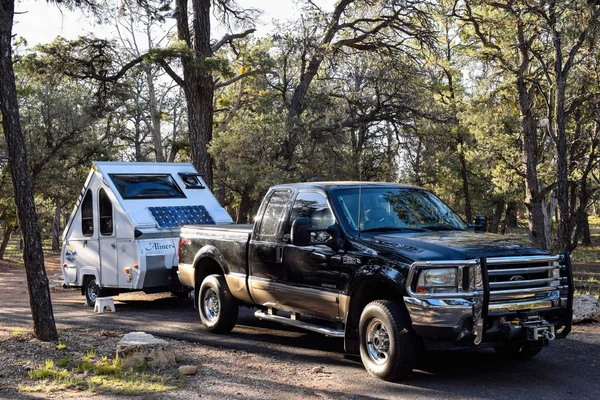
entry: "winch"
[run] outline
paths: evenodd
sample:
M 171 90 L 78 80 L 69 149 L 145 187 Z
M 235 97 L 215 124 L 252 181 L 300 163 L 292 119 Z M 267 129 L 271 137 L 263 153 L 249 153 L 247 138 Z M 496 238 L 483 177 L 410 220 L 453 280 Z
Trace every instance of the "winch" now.
M 549 342 L 555 339 L 555 327 L 547 321 L 537 317 L 538 318 L 516 319 L 502 321 L 502 332 L 507 339 L 511 339 L 523 334 L 523 331 L 528 341 L 537 342 L 541 342 L 543 346 L 547 346 Z

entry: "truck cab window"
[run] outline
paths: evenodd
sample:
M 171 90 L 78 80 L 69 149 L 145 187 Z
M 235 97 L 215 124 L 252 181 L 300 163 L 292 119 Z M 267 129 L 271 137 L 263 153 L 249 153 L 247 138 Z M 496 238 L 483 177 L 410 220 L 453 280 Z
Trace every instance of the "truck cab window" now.
M 311 227 L 316 228 L 324 229 L 335 223 L 335 219 L 326 199 L 321 193 L 311 192 L 302 192 L 298 194 L 294 203 L 290 218 L 289 228 L 291 229 L 291 223 L 297 218 L 305 217 L 311 219 Z M 317 242 L 322 242 L 328 240 L 331 236 L 325 232 L 313 232 L 311 235 L 313 240 Z
M 112 203 L 105 190 L 100 188 L 99 195 L 99 205 L 100 227 L 100 234 L 103 236 L 111 236 L 113 233 L 113 210 Z
M 93 210 L 92 193 L 89 189 L 84 197 L 81 208 L 81 227 L 83 236 L 90 237 L 88 236 L 93 236 L 94 229 L 93 218 Z
M 291 192 L 286 190 L 282 191 L 275 191 L 270 198 L 265 210 L 259 230 L 258 234 L 263 237 L 275 236 L 277 234 L 282 216 L 289 201 L 291 196 Z

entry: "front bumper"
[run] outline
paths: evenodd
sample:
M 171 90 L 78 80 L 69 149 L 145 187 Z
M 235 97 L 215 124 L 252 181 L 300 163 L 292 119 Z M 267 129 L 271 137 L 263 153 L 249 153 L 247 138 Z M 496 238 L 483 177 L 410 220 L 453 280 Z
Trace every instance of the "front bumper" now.
M 457 342 L 472 339 L 474 346 L 480 346 L 484 341 L 519 340 L 511 326 L 520 331 L 519 322 L 537 318 L 552 325 L 557 333 L 555 338 L 563 338 L 570 332 L 572 316 L 573 286 L 569 254 L 546 257 L 511 257 L 510 261 L 522 264 L 545 261 L 559 265 L 561 272 L 557 280 L 560 285 L 509 290 L 491 290 L 487 268 L 487 263 L 500 264 L 502 259 L 488 260 L 483 259 L 462 261 L 448 261 L 413 264 L 407 280 L 407 295 L 404 299 L 412 321 L 415 332 L 421 337 L 446 340 Z M 417 276 L 420 267 L 432 268 L 456 265 L 472 270 L 470 283 L 463 286 L 469 291 L 454 293 L 415 293 L 412 285 Z M 520 337 L 528 339 L 524 332 Z M 491 274 L 497 275 L 498 271 Z

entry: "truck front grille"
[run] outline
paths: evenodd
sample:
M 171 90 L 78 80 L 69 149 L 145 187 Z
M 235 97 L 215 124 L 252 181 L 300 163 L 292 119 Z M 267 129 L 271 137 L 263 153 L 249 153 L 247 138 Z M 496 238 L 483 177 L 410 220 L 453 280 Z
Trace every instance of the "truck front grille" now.
M 533 256 L 531 257 L 516 257 L 490 258 L 486 260 L 487 266 L 490 290 L 490 301 L 498 300 L 530 298 L 543 296 L 549 292 L 558 290 L 560 282 L 560 256 Z

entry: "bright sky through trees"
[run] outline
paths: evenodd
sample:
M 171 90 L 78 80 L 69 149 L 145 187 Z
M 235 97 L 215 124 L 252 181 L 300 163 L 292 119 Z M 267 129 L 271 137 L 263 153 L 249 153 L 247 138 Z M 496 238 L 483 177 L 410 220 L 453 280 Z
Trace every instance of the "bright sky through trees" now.
M 15 15 L 16 22 L 13 31 L 18 37 L 24 37 L 30 45 L 50 42 L 59 35 L 69 39 L 92 32 L 97 36 L 106 38 L 114 36 L 114 27 L 96 24 L 94 20 L 80 11 L 70 11 L 65 8 L 39 0 L 25 0 L 16 3 L 16 11 L 22 14 Z M 284 21 L 293 17 L 298 13 L 297 0 L 239 0 L 239 4 L 244 7 L 251 7 L 264 11 L 257 26 L 257 35 L 265 35 L 272 27 L 272 20 Z M 332 9 L 334 0 L 319 0 L 314 3 L 328 10 Z

